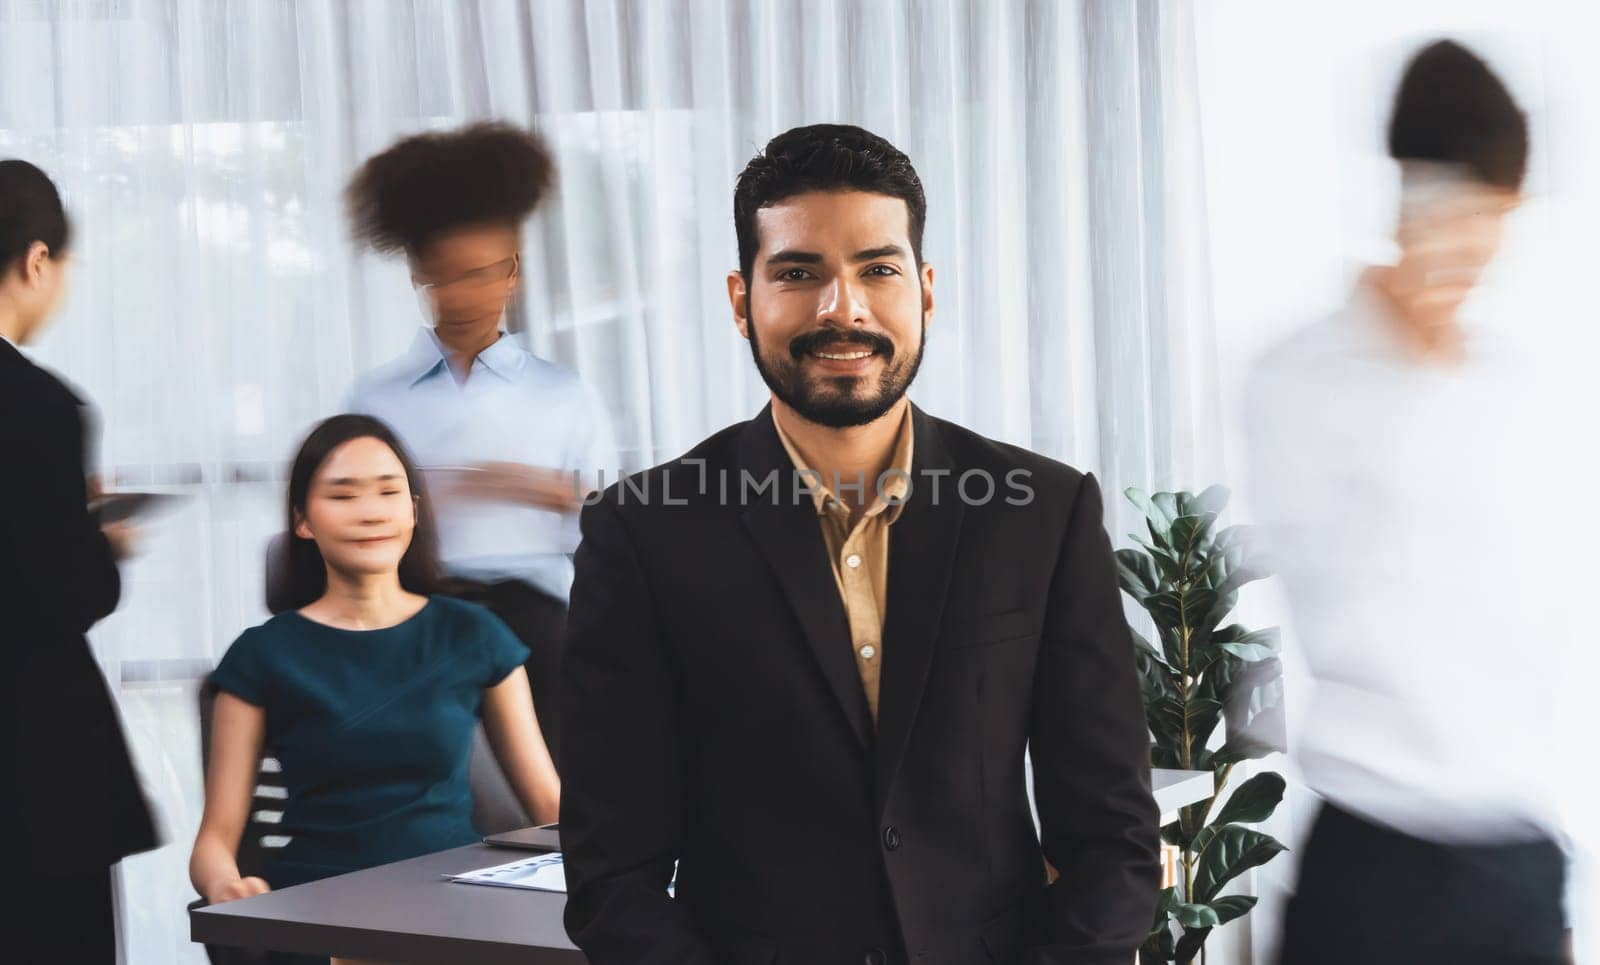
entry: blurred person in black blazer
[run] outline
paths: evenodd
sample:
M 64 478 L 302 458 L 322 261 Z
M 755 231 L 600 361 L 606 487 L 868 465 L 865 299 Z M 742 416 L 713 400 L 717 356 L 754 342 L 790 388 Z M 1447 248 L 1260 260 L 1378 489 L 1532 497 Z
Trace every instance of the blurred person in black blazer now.
M 576 944 L 596 963 L 779 963 L 1127 965 L 1150 928 L 1158 890 L 1158 813 L 1149 788 L 1148 734 L 1098 486 L 1090 475 L 925 414 L 907 399 L 933 312 L 933 271 L 921 258 L 924 194 L 908 158 L 883 139 L 855 127 L 816 125 L 777 136 L 741 175 L 734 199 L 741 265 L 727 279 L 734 320 L 773 396 L 756 418 L 718 432 L 683 457 L 614 485 L 583 512 L 563 669 L 566 747 L 561 824 L 569 892 L 565 923 Z M 1024 753 L 1030 751 L 1040 832 L 1030 815 Z
M 155 847 L 156 837 L 150 812 L 135 775 L 111 694 L 83 634 L 115 608 L 121 590 L 116 561 L 129 553 L 133 532 L 124 524 L 99 525 L 87 508 L 85 404 L 57 378 L 25 358 L 16 348 L 36 334 L 53 313 L 66 286 L 68 225 L 57 189 L 43 171 L 22 160 L 0 161 L 0 505 L 7 517 L 0 529 L 0 694 L 0 729 L 0 811 L 5 873 L 16 884 L 3 906 L 5 925 L 0 941 L 9 961 L 115 962 L 116 958 L 110 867 L 125 856 Z

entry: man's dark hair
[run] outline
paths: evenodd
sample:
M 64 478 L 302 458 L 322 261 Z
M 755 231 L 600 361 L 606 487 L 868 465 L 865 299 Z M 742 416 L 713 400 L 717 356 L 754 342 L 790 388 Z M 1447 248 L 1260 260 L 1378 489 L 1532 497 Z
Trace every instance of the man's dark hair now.
M 57 189 L 48 176 L 34 164 L 18 159 L 0 160 L 0 276 L 10 270 L 35 242 L 42 242 L 53 258 L 65 254 L 70 238 L 70 227 Z
M 1482 183 L 1519 191 L 1526 172 L 1528 148 L 1527 120 L 1504 85 L 1483 60 L 1454 41 L 1440 40 L 1420 50 L 1408 64 L 1395 99 L 1388 134 L 1388 152 L 1397 161 L 1427 161 L 1461 165 Z
M 791 129 L 771 139 L 760 153 L 751 159 L 738 178 L 734 198 L 734 217 L 741 273 L 748 279 L 759 245 L 756 224 L 756 211 L 800 194 L 813 191 L 862 191 L 900 198 L 907 205 L 910 242 L 916 263 L 921 265 L 921 247 L 926 207 L 922 184 L 908 157 L 883 138 L 852 125 L 820 124 Z
M 383 253 L 402 251 L 415 255 L 439 235 L 456 228 L 476 224 L 502 224 L 514 228 L 521 225 L 547 193 L 554 179 L 555 164 L 542 139 L 532 132 L 505 123 L 485 122 L 446 132 L 432 132 L 407 137 L 361 165 L 345 192 L 355 240 Z

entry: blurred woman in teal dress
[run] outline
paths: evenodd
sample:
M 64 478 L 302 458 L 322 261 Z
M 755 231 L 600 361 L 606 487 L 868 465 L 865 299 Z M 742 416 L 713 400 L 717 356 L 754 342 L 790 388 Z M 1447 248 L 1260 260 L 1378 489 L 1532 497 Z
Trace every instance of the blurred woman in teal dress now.
M 204 812 L 190 863 L 191 882 L 212 904 L 475 842 L 468 766 L 473 730 L 480 717 L 509 785 L 537 824 L 556 821 L 561 786 L 538 725 L 525 671 L 526 649 L 499 620 L 482 607 L 438 595 L 432 524 L 414 466 L 387 426 L 367 416 L 344 415 L 325 420 L 307 438 L 293 463 L 287 499 L 294 607 L 243 633 L 229 648 L 210 679 L 217 694 Z M 288 795 L 280 828 L 291 841 L 267 860 L 264 878 L 242 877 L 235 861 L 264 747 L 279 761 Z

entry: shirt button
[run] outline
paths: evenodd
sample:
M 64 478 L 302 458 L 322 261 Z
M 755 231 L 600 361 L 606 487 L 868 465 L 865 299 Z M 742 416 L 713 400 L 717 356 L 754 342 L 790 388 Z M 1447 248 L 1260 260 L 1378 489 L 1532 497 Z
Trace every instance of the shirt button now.
M 860 555 L 853 553 L 846 557 L 845 562 L 846 566 L 853 569 L 857 568 L 861 565 L 862 559 Z
M 876 655 L 878 650 L 872 645 L 868 644 L 859 648 L 859 653 L 862 659 L 871 661 Z

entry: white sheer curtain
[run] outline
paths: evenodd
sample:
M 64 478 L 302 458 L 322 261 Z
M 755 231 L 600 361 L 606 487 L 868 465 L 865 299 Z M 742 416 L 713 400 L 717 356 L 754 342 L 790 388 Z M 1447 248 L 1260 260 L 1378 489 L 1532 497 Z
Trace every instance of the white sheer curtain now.
M 123 867 L 124 938 L 130 962 L 198 961 L 181 912 L 190 893 L 183 868 L 201 802 L 193 684 L 242 628 L 262 618 L 260 550 L 281 516 L 279 479 L 298 436 L 335 406 L 353 374 L 400 353 L 420 320 L 403 266 L 351 252 L 338 194 L 356 163 L 403 133 L 492 116 L 534 125 L 552 141 L 560 162 L 559 192 L 528 229 L 527 286 L 510 324 L 535 351 L 576 367 L 607 399 L 628 469 L 673 457 L 716 428 L 754 413 L 765 393 L 728 316 L 722 276 L 736 261 L 730 209 L 734 175 L 772 134 L 818 120 L 862 123 L 906 149 L 923 177 L 930 206 L 924 254 L 936 267 L 937 314 L 914 397 L 931 412 L 1101 473 L 1115 534 L 1134 525 L 1117 494 L 1124 486 L 1196 486 L 1216 479 L 1214 366 L 1188 5 L 1124 0 L 461 0 L 224 0 L 0 0 L 0 153 L 36 161 L 62 184 L 80 233 L 70 308 L 35 353 L 82 385 L 103 411 L 102 470 L 119 485 L 169 488 L 194 498 L 151 530 L 145 554 L 127 568 L 124 607 L 93 633 L 171 844 Z

